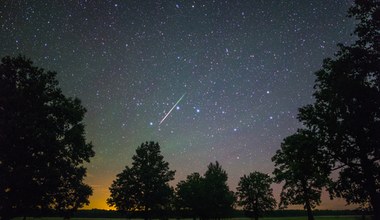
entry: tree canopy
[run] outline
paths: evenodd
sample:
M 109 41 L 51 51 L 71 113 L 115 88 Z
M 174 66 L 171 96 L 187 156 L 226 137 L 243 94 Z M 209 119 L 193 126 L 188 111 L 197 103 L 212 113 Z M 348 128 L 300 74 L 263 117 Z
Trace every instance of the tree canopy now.
M 281 149 L 276 152 L 272 159 L 276 167 L 273 173 L 277 182 L 284 182 L 284 183 L 280 197 L 280 207 L 286 207 L 290 204 L 297 205 L 304 205 L 304 207 L 307 211 L 309 220 L 313 220 L 312 210 L 315 206 L 320 204 L 321 190 L 329 181 L 328 177 L 330 173 L 330 164 L 325 161 L 325 152 L 320 149 L 313 133 L 306 130 L 299 130 L 297 133 L 285 138 L 281 145 Z
M 176 189 L 176 199 L 175 201 L 177 209 L 183 209 L 192 211 L 194 216 L 202 216 L 203 205 L 201 201 L 203 200 L 205 192 L 204 185 L 204 178 L 198 173 L 193 173 L 188 175 L 186 179 L 178 182 Z
M 217 161 L 214 163 L 210 163 L 207 170 L 204 175 L 205 181 L 204 186 L 207 191 L 206 196 L 204 200 L 204 206 L 208 213 L 207 214 L 208 217 L 220 218 L 227 214 L 232 210 L 235 200 L 233 192 L 229 190 L 229 187 L 227 183 L 228 177 L 226 172 Z
M 121 211 L 144 211 L 148 214 L 154 211 L 164 210 L 169 203 L 173 193 L 173 189 L 168 184 L 168 182 L 174 179 L 175 171 L 169 170 L 169 163 L 163 160 L 164 159 L 160 151 L 160 147 L 158 143 L 151 142 L 142 143 L 136 150 L 136 154 L 132 158 L 133 160 L 131 168 L 127 166 L 117 177 L 113 182 L 110 188 L 111 195 L 107 202 L 110 205 Z
M 0 66 L 0 195 L 0 215 L 2 219 L 8 219 L 16 215 L 25 215 L 42 209 L 75 210 L 89 203 L 88 197 L 92 194 L 92 189 L 82 181 L 86 174 L 86 168 L 82 165 L 95 155 L 91 144 L 86 142 L 85 137 L 83 119 L 86 110 L 81 104 L 79 99 L 66 97 L 59 88 L 55 72 L 46 71 L 33 65 L 32 61 L 20 56 L 15 58 L 3 57 Z
M 274 209 L 276 205 L 276 202 L 273 196 L 273 191 L 271 187 L 272 179 L 266 174 L 258 172 L 254 172 L 246 176 L 241 177 L 237 188 L 238 204 L 246 211 L 249 216 L 253 216 L 256 220 L 263 215 L 266 211 L 270 211 Z
M 189 209 L 193 211 L 195 215 L 204 218 L 220 218 L 227 215 L 232 210 L 235 200 L 233 192 L 229 190 L 227 183 L 228 177 L 226 172 L 217 161 L 214 163 L 210 163 L 203 177 L 202 177 L 197 173 L 190 174 L 185 181 L 180 181 L 177 185 L 177 200 L 181 208 Z
M 350 203 L 369 204 L 374 211 L 374 219 L 380 219 L 380 134 L 380 10 L 380 2 L 375 0 L 356 0 L 354 6 L 349 10 L 349 15 L 357 19 L 358 23 L 354 32 L 358 38 L 356 42 L 349 46 L 339 45 L 339 50 L 334 59 L 329 58 L 324 61 L 322 69 L 316 72 L 315 92 L 314 93 L 315 103 L 304 107 L 300 109 L 299 119 L 304 123 L 307 128 L 316 132 L 320 146 L 327 150 L 327 155 L 331 155 L 336 165 L 334 169 L 339 170 L 340 174 L 334 186 L 336 196 L 343 197 Z

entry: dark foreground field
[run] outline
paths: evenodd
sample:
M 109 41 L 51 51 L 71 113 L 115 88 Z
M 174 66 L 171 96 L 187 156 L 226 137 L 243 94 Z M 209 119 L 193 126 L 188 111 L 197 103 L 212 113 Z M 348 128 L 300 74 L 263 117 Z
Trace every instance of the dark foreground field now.
M 363 218 L 360 216 L 317 216 L 316 215 L 315 220 L 360 220 Z M 261 218 L 259 219 L 268 220 L 305 220 L 307 219 L 306 215 L 301 217 L 269 217 Z M 98 219 L 105 220 L 127 220 L 124 218 L 71 218 L 71 220 L 100 220 Z M 27 220 L 61 220 L 64 218 L 56 217 L 44 217 L 40 218 L 27 218 Z M 230 218 L 228 219 L 235 220 L 252 220 L 249 218 Z M 22 220 L 22 218 L 16 218 L 13 220 Z M 370 219 L 367 215 L 366 219 Z M 168 219 L 171 220 L 178 220 L 176 219 Z M 143 220 L 141 219 L 135 219 L 138 220 Z M 189 219 L 187 220 L 191 220 L 193 219 Z

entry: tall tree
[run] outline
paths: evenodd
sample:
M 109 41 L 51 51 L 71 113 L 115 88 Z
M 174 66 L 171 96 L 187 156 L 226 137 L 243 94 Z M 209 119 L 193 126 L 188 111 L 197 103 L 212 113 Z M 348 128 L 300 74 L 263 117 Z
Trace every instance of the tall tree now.
M 336 55 L 335 59 L 326 59 L 321 70 L 316 73 L 315 91 L 314 95 L 315 103 L 304 107 L 300 109 L 299 119 L 310 129 L 318 133 L 320 145 L 324 147 L 333 158 L 336 165 L 335 169 L 340 170 L 339 178 L 335 184 L 335 192 L 337 196 L 344 197 L 348 203 L 369 203 L 374 211 L 374 219 L 380 219 L 380 134 L 380 10 L 380 2 L 376 0 L 356 0 L 354 5 L 349 11 L 349 15 L 357 19 L 358 23 L 354 32 L 357 36 L 357 41 L 350 46 L 339 45 L 340 50 Z
M 276 167 L 273 173 L 277 182 L 284 182 L 284 183 L 280 197 L 281 198 L 280 207 L 286 207 L 290 204 L 297 205 L 304 205 L 304 207 L 307 211 L 309 220 L 313 220 L 312 209 L 320 203 L 321 192 L 322 188 L 329 182 L 330 166 L 325 160 L 326 152 L 319 148 L 317 140 L 312 132 L 304 130 L 299 130 L 297 133 L 285 138 L 283 143 L 281 145 L 281 149 L 276 152 L 272 159 Z
M 117 176 L 110 188 L 111 195 L 107 202 L 110 205 L 116 207 L 117 210 L 126 211 L 143 210 L 147 214 L 153 211 L 157 211 L 164 210 L 171 198 L 173 191 L 168 182 L 174 179 L 175 171 L 169 170 L 169 163 L 163 160 L 164 159 L 160 151 L 160 147 L 158 143 L 151 142 L 147 142 L 140 145 L 136 150 L 136 154 L 132 157 L 133 161 L 130 169 L 127 165 L 123 172 L 117 175 Z
M 271 187 L 272 179 L 266 174 L 258 172 L 254 172 L 246 176 L 241 177 L 237 188 L 238 204 L 243 207 L 243 208 L 251 217 L 253 213 L 253 215 L 256 220 L 263 215 L 266 211 L 270 211 L 274 209 L 276 205 L 276 202 L 273 196 L 273 191 Z
M 136 193 L 137 195 L 139 185 L 137 183 L 137 177 L 134 170 L 127 166 L 121 173 L 117 174 L 117 178 L 113 182 L 110 188 L 111 196 L 107 199 L 107 203 L 112 206 L 116 207 L 117 210 L 122 211 L 136 211 L 141 208 Z
M 203 204 L 202 202 L 205 196 L 204 182 L 204 178 L 198 173 L 193 173 L 188 175 L 186 179 L 178 182 L 176 189 L 176 205 L 178 209 L 189 210 L 193 212 L 194 219 L 197 216 L 201 216 L 203 211 Z
M 228 177 L 226 172 L 217 161 L 214 163 L 210 163 L 207 170 L 204 175 L 205 180 L 204 181 L 204 186 L 207 191 L 204 198 L 203 203 L 205 217 L 220 218 L 226 216 L 232 209 L 235 201 L 234 192 L 230 191 L 227 183 Z
M 58 82 L 55 77 L 57 73 L 44 70 L 34 66 L 32 62 L 24 57 L 20 56 L 16 58 L 3 57 L 0 66 L 0 213 L 1 219 L 8 219 L 16 215 L 25 215 L 33 211 L 50 208 L 65 210 L 70 209 L 75 210 L 89 203 L 88 198 L 92 193 L 91 188 L 82 182 L 87 172 L 82 163 L 87 162 L 94 156 L 91 143 L 86 143 L 84 131 L 83 118 L 86 111 L 79 99 L 68 98 L 64 96 L 58 86 Z M 65 200 L 61 199 L 63 195 Z
M 208 168 L 203 177 L 196 173 L 189 175 L 185 181 L 180 181 L 177 185 L 177 206 L 183 209 L 187 209 L 193 211 L 194 215 L 203 218 L 218 218 L 225 217 L 232 210 L 235 200 L 233 192 L 229 190 L 227 183 L 228 177 L 226 171 L 222 168 L 218 162 L 208 164 Z

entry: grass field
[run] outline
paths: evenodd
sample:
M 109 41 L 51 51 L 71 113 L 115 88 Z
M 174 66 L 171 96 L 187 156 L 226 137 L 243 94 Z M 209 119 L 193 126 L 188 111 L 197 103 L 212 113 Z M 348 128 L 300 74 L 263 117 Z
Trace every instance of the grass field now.
M 315 216 L 315 220 L 362 220 L 361 216 Z M 267 220 L 307 220 L 307 219 L 306 215 L 305 217 L 276 217 L 260 218 L 258 219 Z M 124 218 L 71 218 L 71 220 L 127 220 Z M 40 218 L 27 218 L 27 220 L 61 220 L 64 218 L 52 217 L 44 217 Z M 233 218 L 229 220 L 250 220 L 252 219 L 246 218 Z M 22 220 L 22 218 L 15 218 L 12 220 Z M 143 220 L 141 219 L 132 219 L 135 220 Z M 175 219 L 168 219 L 171 220 L 177 220 Z M 368 216 L 366 219 L 370 219 Z M 188 220 L 193 220 L 191 219 L 185 219 Z
M 363 218 L 360 216 L 314 216 L 315 220 L 360 220 Z M 263 218 L 263 220 L 307 220 L 307 219 L 306 215 L 305 217 L 285 217 L 267 218 Z

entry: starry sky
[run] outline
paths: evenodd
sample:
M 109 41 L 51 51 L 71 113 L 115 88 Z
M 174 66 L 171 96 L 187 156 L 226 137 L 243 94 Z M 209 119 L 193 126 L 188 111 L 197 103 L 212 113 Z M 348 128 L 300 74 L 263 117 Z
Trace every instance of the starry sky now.
M 117 174 L 127 165 L 131 165 L 131 158 L 140 143 L 151 140 L 159 142 L 164 157 L 177 172 L 173 186 L 192 172 L 204 173 L 208 164 L 217 160 L 228 173 L 230 189 L 235 190 L 240 177 L 253 171 L 272 173 L 274 166 L 271 159 L 283 139 L 302 125 L 296 120 L 298 108 L 313 101 L 314 72 L 321 67 L 323 58 L 332 56 L 337 50 L 336 43 L 350 44 L 355 39 L 351 35 L 356 22 L 345 16 L 352 0 L 247 0 L 233 1 L 209 0 L 205 1 L 181 0 L 139 0 L 117 1 L 84 0 L 70 1 L 56 0 L 46 1 L 0 0 L 0 56 L 22 54 L 32 59 L 37 66 L 56 71 L 58 79 L 65 95 L 79 97 L 88 111 L 85 119 L 87 140 L 93 142 L 96 155 L 88 165 L 86 182 L 94 188 L 94 195 L 90 198 L 91 204 L 86 208 L 108 208 L 105 201 L 109 194 L 108 188 Z M 325 193 L 320 208 L 347 208 L 341 200 L 329 201 Z M 278 200 L 281 186 L 274 184 L 274 195 Z M 166 115 L 178 101 L 180 102 Z

